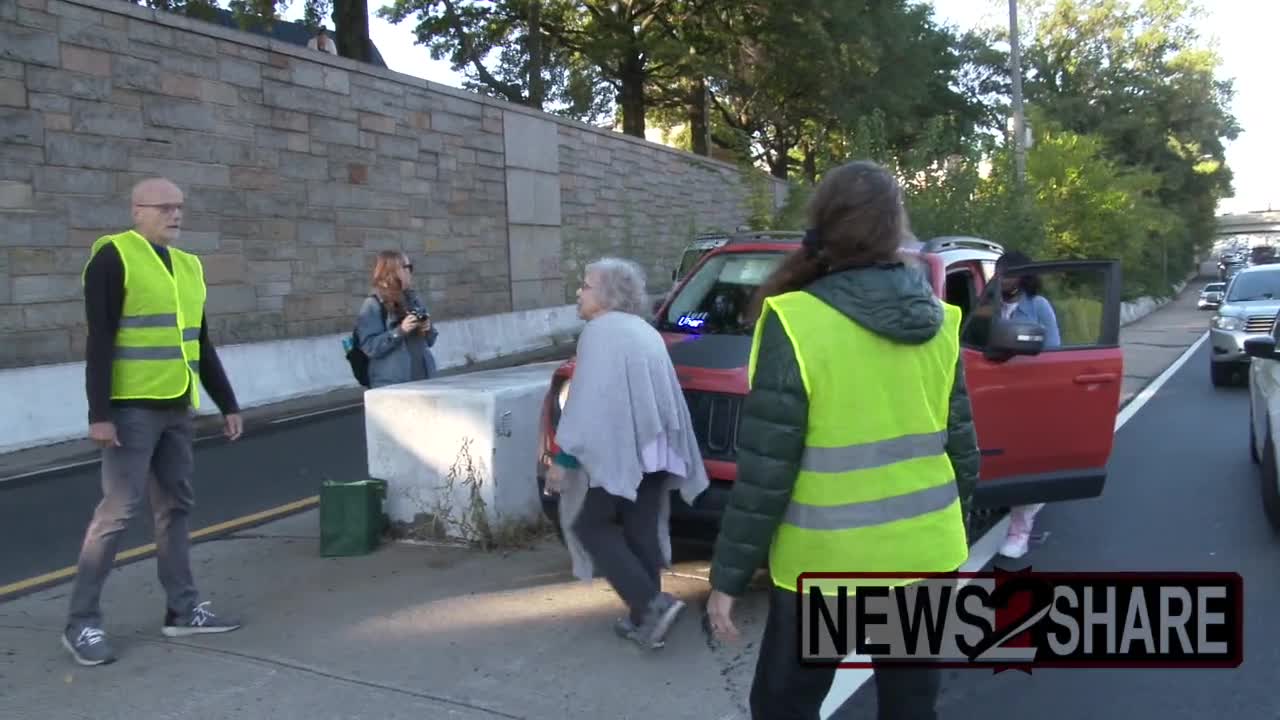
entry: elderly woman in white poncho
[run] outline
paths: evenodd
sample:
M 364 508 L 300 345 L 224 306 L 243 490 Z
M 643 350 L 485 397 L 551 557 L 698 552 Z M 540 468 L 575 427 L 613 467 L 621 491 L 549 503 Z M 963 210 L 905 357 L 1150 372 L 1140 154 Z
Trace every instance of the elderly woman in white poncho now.
M 661 569 L 671 563 L 669 526 L 670 492 L 677 490 L 690 505 L 709 484 L 683 393 L 663 339 L 642 315 L 649 309 L 641 269 L 629 261 L 607 258 L 589 265 L 578 293 L 578 313 L 587 323 L 578 341 L 576 366 L 571 388 L 556 431 L 556 449 L 548 480 L 549 489 L 560 492 L 561 524 L 577 577 L 585 580 L 602 574 L 631 610 L 615 623 L 615 632 L 649 650 L 663 646 L 665 636 L 684 608 L 684 603 L 661 589 Z

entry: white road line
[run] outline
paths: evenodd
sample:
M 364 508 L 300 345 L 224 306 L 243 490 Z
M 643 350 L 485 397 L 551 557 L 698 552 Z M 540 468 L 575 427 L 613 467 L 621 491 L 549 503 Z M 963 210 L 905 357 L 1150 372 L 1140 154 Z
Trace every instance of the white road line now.
M 362 402 L 330 408 L 279 418 L 271 420 L 269 424 L 280 424 L 318 416 L 336 413 L 364 406 Z
M 99 463 L 99 459 L 95 458 L 94 459 L 48 467 L 23 473 L 0 478 L 0 484 L 7 482 L 20 480 L 26 478 L 89 466 Z
M 1190 358 L 1210 337 L 1207 331 L 1194 343 L 1171 365 L 1143 389 L 1129 404 L 1125 406 L 1117 416 L 1115 430 L 1117 431 L 1127 423 L 1155 394 Z
M 86 467 L 98 464 L 101 460 L 96 457 L 92 459 L 48 467 L 8 476 L 0 477 L 0 485 L 12 481 Z M 364 403 L 355 403 L 296 415 L 279 418 L 269 421 L 269 425 L 288 423 L 308 418 L 337 413 L 361 407 Z M 193 440 L 198 443 L 222 437 L 222 432 L 215 432 L 211 434 L 197 437 Z
M 1114 432 L 1118 432 L 1169 380 L 1196 352 L 1210 336 L 1207 331 L 1185 351 L 1178 359 L 1151 382 L 1118 413 Z M 864 684 L 874 676 L 870 669 L 838 669 L 831 688 L 820 710 L 820 717 L 825 720 L 842 705 Z M 983 570 L 995 556 L 1004 539 L 1009 521 L 1007 516 L 985 534 L 971 549 L 969 561 L 960 569 L 965 572 L 978 572 Z M 869 662 L 868 656 L 851 655 L 846 659 L 850 662 Z

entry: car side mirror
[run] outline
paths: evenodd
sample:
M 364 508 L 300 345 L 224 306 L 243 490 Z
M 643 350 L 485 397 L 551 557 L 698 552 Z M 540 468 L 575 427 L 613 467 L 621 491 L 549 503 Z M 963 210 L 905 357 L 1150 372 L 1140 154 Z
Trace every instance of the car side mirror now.
M 1277 353 L 1276 339 L 1267 335 L 1260 337 L 1247 338 L 1244 343 L 1244 350 L 1247 355 L 1254 358 L 1263 359 L 1280 359 L 1280 354 Z
M 674 283 L 677 279 L 678 269 L 672 269 L 671 274 L 671 278 Z
M 985 355 L 989 359 L 1002 361 L 1016 355 L 1037 355 L 1043 350 L 1045 339 L 1045 331 L 1043 326 L 1036 322 L 1013 321 L 1001 319 L 993 319 L 990 336 L 986 348 Z

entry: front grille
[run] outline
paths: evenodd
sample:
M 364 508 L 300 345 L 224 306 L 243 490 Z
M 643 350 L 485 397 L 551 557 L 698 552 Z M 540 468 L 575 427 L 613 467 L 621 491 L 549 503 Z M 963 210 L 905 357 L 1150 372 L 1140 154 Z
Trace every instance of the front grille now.
M 738 426 L 742 400 L 742 396 L 701 391 L 685 391 L 685 397 L 688 405 L 696 436 L 704 459 L 724 461 L 733 461 L 736 457 Z
M 1247 318 L 1245 331 L 1248 333 L 1253 334 L 1270 334 L 1276 315 L 1252 315 Z

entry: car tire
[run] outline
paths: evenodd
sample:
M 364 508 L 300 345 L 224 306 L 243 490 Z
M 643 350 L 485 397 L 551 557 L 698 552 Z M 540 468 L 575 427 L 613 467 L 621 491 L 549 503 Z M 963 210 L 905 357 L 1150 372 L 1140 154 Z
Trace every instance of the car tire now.
M 1258 451 L 1255 434 L 1255 424 L 1253 412 L 1252 401 L 1250 405 L 1248 433 L 1249 435 L 1249 451 L 1251 462 L 1256 465 L 1261 464 L 1261 458 Z
M 1225 363 L 1210 363 L 1211 379 L 1214 387 L 1223 387 L 1232 385 L 1234 378 L 1235 370 L 1235 366 Z
M 1273 531 L 1280 533 L 1280 469 L 1277 465 L 1276 450 L 1268 427 L 1260 470 L 1261 490 L 1264 511 Z

